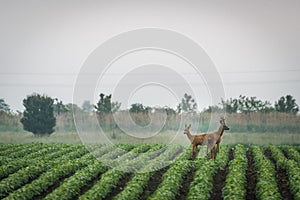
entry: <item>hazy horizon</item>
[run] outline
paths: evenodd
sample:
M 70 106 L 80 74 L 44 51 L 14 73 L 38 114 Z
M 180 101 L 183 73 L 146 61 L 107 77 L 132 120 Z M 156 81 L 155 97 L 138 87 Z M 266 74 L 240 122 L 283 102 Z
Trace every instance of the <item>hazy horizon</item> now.
M 47 1 L 32 1 L 0 1 L 0 23 L 1 27 L 0 48 L 0 95 L 12 110 L 23 110 L 22 100 L 34 92 L 60 99 L 65 103 L 73 103 L 73 92 L 77 76 L 83 64 L 94 50 L 100 45 L 112 37 L 124 32 L 149 27 L 171 30 L 186 36 L 201 46 L 214 64 L 222 79 L 226 98 L 236 98 L 241 94 L 247 96 L 255 96 L 259 99 L 270 101 L 272 104 L 282 96 L 289 94 L 293 96 L 300 105 L 300 61 L 299 57 L 300 47 L 300 1 L 226 1 L 212 2 L 202 1 L 180 2 L 166 1 L 162 2 L 156 1 L 107 2 L 103 1 L 65 1 L 61 2 Z M 123 104 L 139 102 L 145 105 L 155 105 L 175 107 L 178 103 L 177 99 L 161 88 L 151 86 L 137 90 L 126 103 L 121 99 L 115 99 Z M 169 57 L 163 53 L 141 52 L 120 61 L 125 70 L 134 64 L 146 62 L 150 55 L 167 64 L 171 70 L 179 64 L 183 72 L 187 67 L 174 57 Z M 202 92 L 195 93 L 200 111 L 211 104 L 210 95 L 204 83 L 206 81 L 187 71 L 181 75 Z M 123 76 L 125 71 L 116 70 L 106 74 L 107 85 L 103 84 L 101 92 L 95 89 L 95 93 L 113 93 L 110 83 Z M 158 74 L 157 76 L 165 78 L 166 74 Z M 82 102 L 74 102 L 80 106 Z M 182 98 L 184 90 L 180 92 Z M 173 82 L 174 87 L 179 87 Z M 140 75 L 138 79 L 144 79 Z

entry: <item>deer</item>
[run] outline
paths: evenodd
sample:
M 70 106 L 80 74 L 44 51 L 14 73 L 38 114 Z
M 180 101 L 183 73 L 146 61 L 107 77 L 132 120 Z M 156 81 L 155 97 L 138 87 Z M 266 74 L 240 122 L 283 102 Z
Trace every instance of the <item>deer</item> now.
M 194 155 L 195 149 L 199 149 L 196 147 L 203 144 L 207 145 L 206 154 L 208 154 L 208 149 L 210 149 L 210 158 L 216 158 L 216 154 L 219 153 L 220 147 L 221 138 L 225 130 L 229 130 L 229 128 L 225 123 L 225 119 L 222 117 L 221 117 L 219 129 L 215 132 L 206 134 L 194 135 L 193 136 L 190 132 L 191 123 L 189 126 L 185 125 L 184 134 L 186 134 L 192 145 L 192 158 Z M 217 145 L 217 149 L 215 153 L 215 145 Z
M 207 134 L 206 135 L 206 139 L 205 143 L 207 144 L 207 152 L 208 154 L 208 149 L 210 149 L 210 158 L 216 158 L 216 154 L 219 153 L 220 149 L 221 138 L 225 130 L 230 130 L 230 128 L 225 124 L 225 120 L 222 116 L 220 120 L 220 125 L 219 129 L 215 132 Z M 217 145 L 217 148 L 215 152 L 215 149 L 215 145 Z
M 205 140 L 207 134 L 196 135 L 192 135 L 190 132 L 190 130 L 191 124 L 188 125 L 190 126 L 185 125 L 184 134 L 186 134 L 192 145 L 192 152 L 191 159 L 194 155 L 195 151 L 195 149 L 198 150 L 197 146 L 200 145 L 204 144 Z

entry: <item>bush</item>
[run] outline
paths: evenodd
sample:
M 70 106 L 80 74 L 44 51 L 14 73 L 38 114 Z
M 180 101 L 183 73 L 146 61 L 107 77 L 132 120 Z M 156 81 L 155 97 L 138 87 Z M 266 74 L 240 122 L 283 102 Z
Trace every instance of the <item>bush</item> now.
M 53 102 L 54 102 L 52 98 L 46 96 L 42 96 L 38 94 L 34 94 L 30 96 L 23 100 L 23 104 L 25 108 L 21 122 L 23 125 L 24 130 L 30 131 L 31 132 L 37 135 L 48 135 L 54 132 L 54 127 L 56 123 L 56 120 L 54 116 L 53 109 Z

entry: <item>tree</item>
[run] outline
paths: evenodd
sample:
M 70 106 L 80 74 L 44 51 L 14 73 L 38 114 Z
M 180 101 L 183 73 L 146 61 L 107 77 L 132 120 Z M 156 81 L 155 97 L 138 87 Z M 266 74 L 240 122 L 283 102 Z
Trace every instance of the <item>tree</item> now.
M 134 103 L 136 104 L 132 104 L 129 110 L 130 113 L 139 113 L 146 114 L 153 109 L 150 108 L 152 107 L 146 106 L 142 105 L 144 104 L 138 103 Z
M 96 105 L 94 107 L 98 116 L 99 123 L 101 124 L 101 128 L 111 130 L 113 131 L 113 138 L 115 138 L 115 136 L 114 134 L 117 127 L 117 126 L 114 119 L 111 114 L 116 112 L 120 109 L 121 103 L 117 102 L 112 102 L 111 99 L 112 95 L 106 95 L 102 93 L 98 96 L 100 96 L 100 98 Z
M 183 97 L 181 102 L 177 107 L 177 109 L 178 113 L 185 112 L 193 113 L 196 112 L 197 108 L 197 104 L 193 98 L 192 97 L 192 96 L 185 93 L 184 98 Z
M 258 97 L 247 97 L 240 95 L 238 101 L 238 110 L 243 113 L 258 112 L 269 112 L 273 111 L 273 109 L 270 102 L 266 101 L 263 101 L 256 98 Z
M 171 116 L 175 116 L 176 115 L 176 111 L 174 109 L 167 106 L 166 106 L 163 108 L 166 113 L 168 117 Z
M 286 95 L 286 97 L 282 96 L 279 100 L 275 102 L 275 110 L 279 112 L 283 112 L 295 114 L 299 111 L 299 107 L 296 103 L 296 100 L 290 95 Z
M 53 104 L 54 100 L 53 99 L 49 97 L 44 95 L 42 96 L 38 94 L 32 94 L 22 101 L 25 108 L 25 110 L 23 114 L 23 118 L 21 118 L 21 122 L 23 125 L 24 130 L 30 131 L 31 132 L 37 135 L 48 135 L 54 132 L 54 128 L 56 124 L 56 119 L 54 116 L 53 108 Z
M 238 111 L 239 107 L 239 101 L 236 99 L 232 99 L 231 97 L 228 101 L 228 98 L 227 100 L 221 99 L 221 103 L 223 107 L 223 111 L 224 110 L 228 113 L 236 113 Z
M 60 113 L 65 113 L 71 110 L 67 107 L 67 106 L 63 104 L 63 102 L 58 100 L 57 98 L 53 99 L 57 102 L 54 104 L 53 105 L 54 112 L 58 115 L 62 114 Z
M 0 99 L 0 111 L 7 113 L 11 112 L 10 111 L 9 105 L 5 103 L 4 99 Z
M 121 105 L 121 103 L 117 102 L 111 102 L 111 99 L 112 95 L 106 95 L 102 93 L 98 96 L 100 96 L 100 98 L 96 105 L 94 106 L 98 115 L 101 116 L 105 115 L 106 114 L 113 113 L 118 111 Z

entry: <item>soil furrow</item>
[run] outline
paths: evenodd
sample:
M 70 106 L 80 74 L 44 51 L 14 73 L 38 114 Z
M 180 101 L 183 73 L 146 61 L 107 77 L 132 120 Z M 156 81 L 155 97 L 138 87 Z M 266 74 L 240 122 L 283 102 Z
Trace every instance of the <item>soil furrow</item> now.
M 277 186 L 282 197 L 282 199 L 284 199 L 289 200 L 294 199 L 293 195 L 290 190 L 288 177 L 285 169 L 280 168 L 276 165 L 276 161 L 273 157 L 271 152 L 268 148 L 264 153 L 265 156 L 270 160 L 271 160 L 275 167 L 275 171 L 276 175 Z
M 246 172 L 246 178 L 247 182 L 246 187 L 246 199 L 249 200 L 255 200 L 257 199 L 256 194 L 256 189 L 257 177 L 257 173 L 255 169 L 254 162 L 253 154 L 252 153 L 250 149 L 248 149 L 246 153 L 247 159 L 248 160 L 248 164 Z
M 231 149 L 230 148 L 228 160 L 226 165 L 223 169 L 221 168 L 218 169 L 216 174 L 215 175 L 213 179 L 213 190 L 210 196 L 210 200 L 222 200 L 223 198 L 222 194 L 222 190 L 225 184 L 226 176 L 228 171 L 229 165 L 228 165 L 230 161 L 234 158 L 234 151 Z

